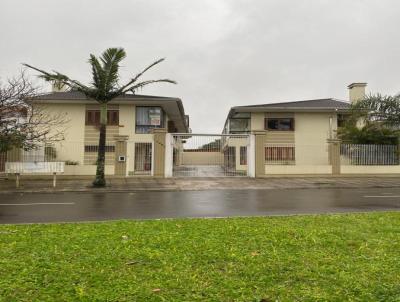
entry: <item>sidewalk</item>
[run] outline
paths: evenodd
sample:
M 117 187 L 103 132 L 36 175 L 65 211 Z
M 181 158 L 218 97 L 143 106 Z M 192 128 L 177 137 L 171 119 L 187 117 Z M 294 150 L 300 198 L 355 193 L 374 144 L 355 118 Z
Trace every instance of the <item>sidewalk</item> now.
M 52 188 L 52 179 L 25 179 L 22 177 L 20 183 L 20 188 L 15 189 L 15 180 L 11 179 L 0 179 L 0 193 L 27 192 L 90 192 L 159 191 L 207 190 L 216 190 L 225 189 L 229 190 L 260 189 L 284 189 L 329 188 L 357 188 L 400 187 L 400 177 L 338 177 L 334 178 L 330 177 L 266 178 L 257 179 L 237 177 L 225 178 L 170 178 L 166 179 L 160 178 L 111 178 L 107 179 L 107 188 L 91 188 L 92 179 L 87 178 L 67 179 L 57 179 L 57 188 Z

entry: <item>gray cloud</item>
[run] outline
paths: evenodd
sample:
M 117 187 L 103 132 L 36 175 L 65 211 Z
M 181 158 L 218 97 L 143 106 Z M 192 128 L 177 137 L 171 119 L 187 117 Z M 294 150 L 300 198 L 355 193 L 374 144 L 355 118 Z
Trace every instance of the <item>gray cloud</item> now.
M 230 106 L 323 97 L 347 98 L 346 84 L 355 81 L 368 81 L 370 91 L 379 91 L 383 93 L 395 93 L 399 91 L 399 78 L 397 64 L 400 60 L 400 42 L 398 37 L 400 2 L 392 0 L 375 1 L 371 0 L 304 0 L 300 1 L 278 0 L 273 1 L 219 0 L 197 1 L 193 0 L 127 1 L 98 1 L 2 0 L 0 4 L 0 31 L 2 39 L 0 46 L 0 76 L 4 78 L 17 73 L 21 62 L 27 62 L 44 68 L 60 70 L 83 81 L 89 81 L 89 69 L 86 63 L 89 53 L 99 53 L 109 46 L 123 46 L 128 54 L 122 74 L 126 78 L 157 58 L 167 56 L 167 62 L 147 74 L 146 78 L 169 77 L 180 82 L 177 86 L 160 85 L 146 88 L 141 93 L 181 97 L 191 118 L 193 130 L 197 132 L 213 132 L 221 130 Z

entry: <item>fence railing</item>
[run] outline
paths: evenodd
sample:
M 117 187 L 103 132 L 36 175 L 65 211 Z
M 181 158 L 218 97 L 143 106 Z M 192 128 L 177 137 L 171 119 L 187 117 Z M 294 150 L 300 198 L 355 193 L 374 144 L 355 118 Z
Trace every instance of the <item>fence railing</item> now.
M 296 161 L 296 153 L 295 144 L 265 144 L 264 149 L 265 155 L 265 164 L 274 165 L 294 165 Z
M 341 160 L 341 164 L 346 165 L 399 165 L 399 151 L 398 146 L 394 145 L 375 145 L 353 144 L 341 144 L 340 150 Z
M 325 165 L 329 165 L 329 153 L 327 144 L 306 144 L 282 143 L 274 144 L 268 143 L 264 145 L 264 156 L 266 165 L 293 165 L 310 166 L 314 165 L 318 166 Z

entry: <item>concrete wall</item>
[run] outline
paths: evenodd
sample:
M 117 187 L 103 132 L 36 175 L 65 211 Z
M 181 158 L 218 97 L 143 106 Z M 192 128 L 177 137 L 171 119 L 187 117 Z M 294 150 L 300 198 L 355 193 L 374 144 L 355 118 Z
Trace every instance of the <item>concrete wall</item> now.
M 96 165 L 65 165 L 64 170 L 64 175 L 93 175 L 93 177 L 96 173 Z M 114 165 L 106 165 L 105 168 L 105 174 L 108 175 L 114 175 Z
M 182 160 L 181 164 L 184 165 L 223 165 L 224 161 L 224 154 L 220 152 L 183 152 L 182 155 L 181 160 Z
M 342 165 L 341 168 L 341 174 L 400 174 L 400 165 L 392 166 L 369 166 L 347 165 Z
M 329 165 L 265 165 L 265 174 L 268 175 L 275 175 L 296 174 L 300 174 L 298 175 L 305 174 L 332 174 L 332 167 Z

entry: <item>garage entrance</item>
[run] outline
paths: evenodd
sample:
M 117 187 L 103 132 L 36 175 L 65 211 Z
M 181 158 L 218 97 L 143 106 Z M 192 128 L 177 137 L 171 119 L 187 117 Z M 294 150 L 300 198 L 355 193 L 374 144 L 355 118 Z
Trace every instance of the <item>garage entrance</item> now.
M 249 149 L 250 144 L 249 135 L 245 134 L 189 134 L 172 134 L 171 139 L 170 146 L 172 154 L 172 177 L 221 177 L 248 176 L 248 171 Z

